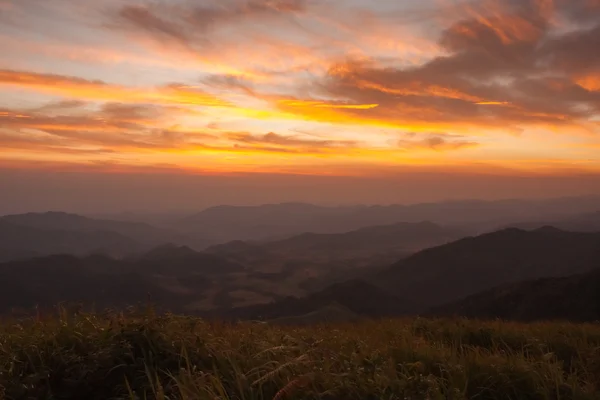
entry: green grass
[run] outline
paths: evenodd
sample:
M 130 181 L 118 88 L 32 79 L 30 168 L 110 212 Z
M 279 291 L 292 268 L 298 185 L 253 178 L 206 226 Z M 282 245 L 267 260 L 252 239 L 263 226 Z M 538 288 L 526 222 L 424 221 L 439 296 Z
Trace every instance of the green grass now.
M 0 327 L 0 399 L 241 399 L 335 399 L 600 399 L 600 326 L 556 323 L 522 324 L 457 320 L 435 320 L 415 319 L 363 322 L 359 324 L 294 328 L 251 323 L 234 325 L 210 323 L 190 317 L 123 314 L 93 315 L 68 315 L 64 311 L 61 316 L 17 322 L 5 320 Z

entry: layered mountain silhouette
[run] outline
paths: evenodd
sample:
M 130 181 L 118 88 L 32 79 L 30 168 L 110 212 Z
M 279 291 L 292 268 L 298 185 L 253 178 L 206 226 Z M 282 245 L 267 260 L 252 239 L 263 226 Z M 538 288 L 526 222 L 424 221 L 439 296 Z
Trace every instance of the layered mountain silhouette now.
M 298 259 L 312 258 L 330 261 L 339 260 L 348 260 L 382 254 L 405 255 L 429 247 L 449 242 L 463 236 L 462 232 L 456 229 L 446 228 L 430 222 L 421 222 L 417 223 L 399 223 L 388 225 L 368 227 L 344 233 L 332 234 L 306 233 L 298 235 L 285 239 L 261 243 L 236 241 L 212 247 L 206 250 L 212 253 L 236 257 L 247 261 L 254 259 L 260 260 L 270 257 L 282 257 Z
M 332 234 L 305 233 L 285 239 L 268 242 L 250 242 L 236 241 L 208 248 L 207 252 L 218 255 L 245 266 L 252 272 L 250 278 L 276 282 L 286 282 L 309 292 L 318 291 L 333 283 L 360 276 L 378 268 L 383 268 L 424 248 L 450 242 L 462 236 L 459 230 L 440 226 L 429 222 L 405 223 L 364 228 L 346 233 Z
M 58 229 L 39 228 L 19 225 L 0 219 L 0 262 L 55 254 L 85 255 L 93 253 L 100 253 L 120 256 L 139 250 L 143 247 L 137 241 L 113 231 L 90 231 L 80 232 Z
M 316 232 L 285 236 L 284 231 L 312 225 L 322 230 L 340 229 L 391 216 L 391 209 L 398 216 L 429 214 L 442 215 L 472 205 L 474 219 L 481 217 L 482 210 L 514 208 L 513 201 L 501 202 L 453 202 L 434 205 L 330 208 L 299 204 L 239 208 L 221 207 L 204 214 L 205 223 L 212 222 L 219 236 L 219 220 L 225 231 L 235 224 L 235 218 L 241 217 L 239 236 L 249 235 L 261 220 L 276 223 L 270 233 L 286 237 L 274 240 L 232 241 L 200 252 L 175 240 L 184 237 L 146 224 L 93 219 L 64 213 L 23 214 L 0 218 L 0 260 L 21 260 L 0 263 L 0 311 L 44 305 L 49 307 L 61 301 L 119 307 L 151 301 L 175 311 L 204 313 L 212 317 L 272 320 L 319 315 L 320 310 L 343 309 L 346 316 L 373 317 L 426 313 L 433 309 L 445 313 L 487 318 L 498 317 L 512 319 L 567 318 L 590 321 L 596 314 L 594 291 L 597 275 L 590 271 L 600 267 L 600 232 L 571 232 L 551 226 L 543 226 L 533 230 L 509 228 L 482 235 L 466 237 L 464 230 L 421 221 L 365 227 L 340 233 Z M 593 227 L 597 213 L 563 219 Z M 560 210 L 562 205 L 556 201 L 544 207 L 544 212 Z M 569 294 L 569 301 L 560 304 L 559 293 Z
M 374 275 L 368 276 L 370 283 L 360 280 L 352 280 L 332 285 L 322 290 L 302 298 L 287 298 L 272 303 L 228 310 L 216 310 L 216 315 L 242 319 L 280 320 L 295 324 L 317 319 L 318 312 L 335 302 L 357 316 L 375 317 L 414 314 L 455 315 L 478 318 L 499 318 L 523 320 L 548 319 L 597 320 L 600 310 L 600 260 L 600 234 L 568 232 L 552 227 L 543 227 L 532 232 L 511 228 L 475 237 L 470 237 L 419 252 Z
M 600 266 L 600 233 L 581 233 L 567 232 L 551 227 L 545 227 L 532 231 L 526 231 L 514 228 L 507 229 L 475 237 L 469 237 L 441 246 L 425 250 L 397 263 L 373 278 L 373 281 L 390 292 L 398 294 L 424 306 L 432 307 L 455 301 L 482 291 L 501 285 L 545 277 L 561 277 L 589 271 Z
M 93 256 L 82 258 L 65 255 L 46 257 L 0 264 L 0 310 L 5 313 L 15 309 L 30 309 L 34 307 L 49 308 L 63 302 L 79 302 L 100 307 L 121 307 L 152 301 L 162 304 L 172 305 L 175 300 L 171 293 L 149 280 L 147 276 L 138 272 L 131 266 L 104 256 Z
M 48 212 L 44 213 L 32 213 L 11 215 L 0 217 L 0 221 L 6 222 L 16 225 L 45 230 L 58 230 L 76 232 L 90 232 L 105 231 L 114 232 L 132 239 L 141 243 L 159 244 L 164 243 L 165 239 L 174 234 L 172 232 L 143 223 L 119 221 L 96 219 L 84 217 L 79 215 L 60 212 Z
M 30 309 L 36 306 L 51 307 L 61 302 L 120 308 L 134 305 L 151 303 L 172 311 L 185 311 L 188 304 L 203 298 L 205 290 L 211 287 L 213 280 L 219 279 L 228 273 L 243 270 L 243 266 L 231 262 L 214 255 L 196 252 L 188 248 L 173 246 L 162 246 L 138 257 L 122 259 L 116 259 L 102 255 L 79 257 L 71 255 L 57 255 L 0 263 L 0 312 L 7 312 L 15 308 Z
M 429 314 L 437 316 L 459 316 L 482 319 L 499 319 L 524 321 L 545 320 L 600 321 L 600 268 L 587 273 L 558 278 L 548 278 L 540 279 L 502 286 L 470 296 L 460 301 L 432 309 Z
M 432 221 L 438 224 L 468 226 L 476 233 L 518 221 L 529 221 L 533 220 L 550 221 L 578 214 L 598 211 L 598 198 L 590 197 L 574 197 L 543 200 L 513 200 L 485 201 L 469 200 L 407 205 L 394 205 L 326 207 L 300 203 L 271 204 L 256 206 L 223 206 L 213 207 L 191 216 L 175 221 L 172 226 L 183 231 L 211 237 L 220 242 L 226 242 L 234 240 L 272 240 L 305 232 L 322 233 L 341 233 L 370 226 L 387 225 L 402 222 Z
M 11 215 L 0 217 L 0 249 L 0 261 L 5 261 L 30 257 L 60 254 L 83 255 L 98 253 L 119 257 L 149 250 L 155 246 L 170 242 L 195 245 L 199 248 L 205 248 L 210 242 L 165 229 L 156 227 L 143 223 L 96 219 L 84 217 L 79 215 L 60 212 L 46 212 Z

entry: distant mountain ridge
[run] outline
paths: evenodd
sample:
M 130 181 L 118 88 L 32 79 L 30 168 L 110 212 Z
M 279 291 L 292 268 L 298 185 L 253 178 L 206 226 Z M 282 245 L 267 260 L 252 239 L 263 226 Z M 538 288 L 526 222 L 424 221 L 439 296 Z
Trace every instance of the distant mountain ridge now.
M 63 212 L 46 212 L 9 215 L 0 217 L 0 238 L 6 238 L 0 245 L 0 261 L 30 257 L 57 254 L 85 255 L 97 252 L 114 256 L 123 256 L 148 250 L 155 246 L 174 241 L 184 244 L 196 244 L 201 248 L 206 247 L 207 243 L 170 230 L 155 227 L 144 223 L 95 219 Z
M 173 233 L 160 228 L 157 228 L 144 223 L 108 220 L 94 219 L 64 212 L 47 212 L 43 213 L 33 213 L 10 215 L 0 217 L 0 221 L 4 221 L 17 225 L 40 229 L 51 230 L 58 230 L 78 232 L 111 231 L 131 238 L 139 242 L 158 244 Z
M 371 226 L 352 231 L 341 233 L 303 233 L 280 240 L 265 242 L 251 242 L 235 241 L 211 247 L 206 250 L 219 254 L 226 254 L 267 252 L 283 254 L 289 253 L 304 256 L 311 253 L 322 254 L 332 254 L 328 257 L 342 258 L 346 257 L 350 258 L 360 252 L 383 253 L 394 251 L 409 253 L 425 248 L 455 240 L 465 234 L 459 230 L 446 228 L 428 221 L 413 223 L 402 222 L 389 225 Z
M 143 247 L 133 239 L 111 231 L 101 231 L 79 232 L 55 229 L 53 230 L 19 225 L 0 219 L 0 262 L 5 261 L 57 254 L 85 255 L 95 253 L 109 254 L 115 256 L 122 256 L 131 252 L 138 251 Z
M 523 222 L 510 224 L 505 227 L 514 227 L 527 230 L 532 230 L 547 226 L 551 226 L 563 230 L 577 232 L 600 232 L 600 210 L 592 213 L 587 213 L 569 217 L 558 220 L 547 222 Z
M 298 234 L 303 232 L 320 233 L 342 233 L 370 226 L 385 225 L 401 222 L 409 222 L 432 221 L 437 224 L 476 227 L 477 232 L 518 221 L 553 218 L 598 211 L 599 197 L 575 197 L 541 200 L 510 200 L 488 201 L 470 200 L 404 205 L 347 206 L 329 207 L 303 203 L 268 204 L 257 206 L 221 206 L 213 207 L 174 222 L 172 226 L 183 231 L 201 234 L 211 234 L 221 242 L 236 240 L 269 240 Z
M 447 228 L 428 222 L 418 222 L 369 227 L 344 233 L 333 234 L 304 233 L 286 239 L 268 242 L 250 242 L 236 241 L 208 248 L 206 252 L 218 255 L 247 266 L 249 270 L 254 271 L 253 277 L 269 279 L 273 282 L 287 282 L 307 292 L 317 291 L 335 282 L 360 276 L 375 268 L 383 268 L 422 249 L 450 242 L 464 236 L 460 230 Z

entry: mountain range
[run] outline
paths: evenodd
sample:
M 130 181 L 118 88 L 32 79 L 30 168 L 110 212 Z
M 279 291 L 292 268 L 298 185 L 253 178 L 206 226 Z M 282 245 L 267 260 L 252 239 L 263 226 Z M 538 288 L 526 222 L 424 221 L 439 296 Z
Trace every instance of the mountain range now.
M 33 227 L 16 224 L 0 219 L 0 261 L 7 261 L 15 259 L 22 259 L 39 256 L 58 254 L 86 255 L 93 253 L 100 253 L 121 256 L 133 251 L 138 251 L 143 247 L 137 241 L 114 231 L 75 231 L 60 229 L 49 229 Z
M 257 206 L 221 206 L 209 208 L 198 213 L 172 222 L 169 226 L 177 230 L 213 238 L 220 243 L 236 240 L 274 240 L 305 232 L 318 233 L 342 233 L 370 226 L 387 225 L 402 222 L 417 223 L 423 221 L 429 221 L 446 226 L 457 226 L 475 233 L 482 233 L 502 226 L 525 221 L 538 221 L 559 220 L 582 214 L 597 212 L 600 202 L 597 197 L 568 197 L 563 198 L 536 200 L 506 200 L 490 201 L 468 200 L 406 205 L 368 205 L 328 207 L 299 203 L 268 204 Z
M 378 316 L 415 314 L 460 315 L 482 318 L 535 319 L 569 318 L 572 312 L 574 319 L 591 320 L 599 317 L 600 299 L 597 291 L 600 267 L 600 233 L 584 233 L 566 232 L 549 226 L 531 232 L 512 228 L 478 236 L 465 238 L 448 244 L 421 251 L 383 270 L 363 277 L 369 282 L 355 280 L 333 285 L 303 298 L 288 298 L 269 304 L 236 309 L 221 313 L 243 319 L 267 319 L 297 316 L 316 311 L 333 303 L 340 304 L 358 315 Z M 570 296 L 566 302 L 560 299 L 565 295 Z
M 600 212 L 593 212 L 589 198 L 540 201 L 456 202 L 402 206 L 323 207 L 298 203 L 248 207 L 216 207 L 190 217 L 155 226 L 146 223 L 94 218 L 56 212 L 0 216 L 0 311 L 7 312 L 16 308 L 48 307 L 62 301 L 117 308 L 150 301 L 170 310 L 222 318 L 300 321 L 296 317 L 310 315 L 309 320 L 338 313 L 342 319 L 431 313 L 486 318 L 530 319 L 559 318 L 591 321 L 597 314 L 598 299 L 595 295 L 600 264 Z M 552 226 L 539 222 L 507 222 L 525 212 L 530 217 L 519 221 L 552 221 Z M 484 232 L 499 221 L 510 227 Z M 569 298 L 561 302 L 561 295 Z

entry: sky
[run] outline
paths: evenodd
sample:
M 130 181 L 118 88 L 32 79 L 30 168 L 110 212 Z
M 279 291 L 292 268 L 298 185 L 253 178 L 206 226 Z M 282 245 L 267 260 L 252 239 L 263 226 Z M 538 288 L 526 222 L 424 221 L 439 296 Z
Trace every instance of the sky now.
M 0 212 L 50 208 L 104 210 L 143 206 L 152 209 L 291 200 L 382 203 L 438 200 L 457 197 L 484 198 L 531 197 L 600 193 L 600 0 L 105 0 L 92 2 L 75 0 L 0 0 L 0 192 L 4 192 Z

